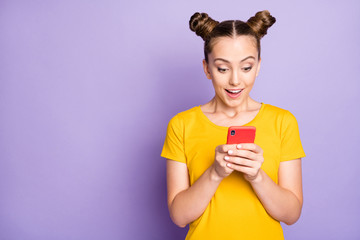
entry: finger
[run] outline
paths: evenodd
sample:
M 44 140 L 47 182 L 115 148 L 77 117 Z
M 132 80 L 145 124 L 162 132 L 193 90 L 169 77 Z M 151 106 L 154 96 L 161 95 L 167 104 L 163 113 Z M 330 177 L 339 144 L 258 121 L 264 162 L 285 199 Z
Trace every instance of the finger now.
M 259 169 L 249 167 L 240 165 L 233 164 L 231 163 L 227 163 L 227 167 L 235 171 L 241 172 L 245 174 L 250 176 L 254 176 L 258 173 Z
M 224 159 L 227 162 L 233 164 L 249 167 L 254 168 L 258 166 L 259 164 L 258 165 L 255 161 L 244 158 L 234 157 L 225 156 Z
M 239 144 L 235 147 L 238 149 L 247 150 L 257 153 L 261 153 L 264 151 L 261 148 L 261 147 L 254 143 L 241 143 L 243 144 Z
M 242 150 L 235 150 L 230 152 L 230 155 L 228 151 L 228 155 L 240 157 L 249 159 L 254 160 L 256 160 L 258 156 L 258 154 L 249 150 L 245 150 L 241 149 Z
M 250 171 L 251 173 L 251 170 L 252 168 L 245 166 L 235 164 L 231 163 L 227 163 L 226 166 L 230 169 L 241 172 L 248 174 Z
M 225 153 L 226 153 L 230 150 L 236 150 L 236 144 L 223 144 L 225 145 L 221 145 L 217 146 L 218 152 Z
M 233 172 L 235 170 L 232 169 L 227 166 L 227 162 L 225 161 L 224 161 L 221 163 L 220 164 L 221 167 L 225 173 L 226 174 L 228 175 L 229 174 Z
M 224 169 L 225 169 L 226 174 L 228 174 L 228 175 L 232 173 L 232 172 L 235 170 L 231 168 L 226 165 Z

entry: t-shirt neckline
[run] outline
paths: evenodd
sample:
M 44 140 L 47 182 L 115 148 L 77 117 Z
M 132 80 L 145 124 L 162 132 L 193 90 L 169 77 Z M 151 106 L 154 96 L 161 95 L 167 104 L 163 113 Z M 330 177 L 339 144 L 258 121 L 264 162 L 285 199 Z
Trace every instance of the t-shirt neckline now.
M 200 105 L 198 106 L 197 106 L 199 114 L 203 120 L 204 120 L 211 125 L 217 128 L 222 129 L 228 129 L 228 127 L 218 125 L 214 123 L 205 115 L 201 109 Z M 265 104 L 261 102 L 261 106 L 259 110 L 259 111 L 254 118 L 247 123 L 240 126 L 248 126 L 254 123 L 260 116 L 264 110 L 266 104 Z

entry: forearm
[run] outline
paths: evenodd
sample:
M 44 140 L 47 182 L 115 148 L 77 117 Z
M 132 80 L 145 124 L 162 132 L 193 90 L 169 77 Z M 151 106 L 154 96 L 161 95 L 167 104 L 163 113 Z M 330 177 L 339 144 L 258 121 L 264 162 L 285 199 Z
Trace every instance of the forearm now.
M 269 215 L 270 215 L 275 219 L 283 222 L 290 225 L 296 222 L 300 216 L 302 207 L 302 203 L 293 192 L 281 187 L 274 182 L 264 171 L 260 169 L 258 177 L 253 181 L 250 182 L 253 188 Z
M 170 215 L 174 223 L 181 227 L 185 227 L 186 225 L 200 217 L 205 210 L 216 191 L 222 179 L 217 176 L 214 170 L 213 166 L 210 166 L 192 186 L 185 190 L 177 194 L 169 207 Z

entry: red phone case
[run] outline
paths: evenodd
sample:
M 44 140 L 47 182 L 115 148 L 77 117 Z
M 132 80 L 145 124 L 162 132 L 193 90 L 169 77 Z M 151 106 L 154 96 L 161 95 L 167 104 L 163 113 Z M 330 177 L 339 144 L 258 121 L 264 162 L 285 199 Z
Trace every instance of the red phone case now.
M 227 144 L 231 144 L 250 143 L 254 143 L 255 138 L 256 128 L 252 126 L 230 126 L 228 130 L 227 140 Z

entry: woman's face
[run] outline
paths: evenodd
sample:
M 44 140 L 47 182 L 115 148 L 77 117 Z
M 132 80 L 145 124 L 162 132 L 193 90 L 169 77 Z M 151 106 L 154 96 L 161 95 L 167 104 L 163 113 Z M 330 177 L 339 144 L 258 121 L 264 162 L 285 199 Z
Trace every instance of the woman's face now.
M 208 64 L 204 59 L 203 64 L 205 73 L 208 79 L 211 79 L 215 90 L 215 99 L 221 103 L 228 107 L 236 107 L 241 105 L 247 101 L 249 97 L 249 93 L 254 85 L 255 79 L 260 69 L 260 59 L 258 59 L 258 52 L 255 39 L 250 36 L 239 36 L 235 38 L 225 37 L 221 37 L 215 40 L 212 51 L 208 56 Z

